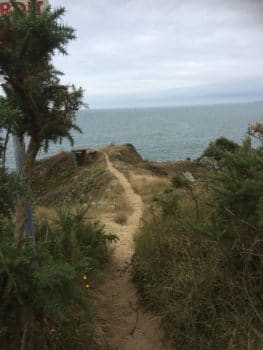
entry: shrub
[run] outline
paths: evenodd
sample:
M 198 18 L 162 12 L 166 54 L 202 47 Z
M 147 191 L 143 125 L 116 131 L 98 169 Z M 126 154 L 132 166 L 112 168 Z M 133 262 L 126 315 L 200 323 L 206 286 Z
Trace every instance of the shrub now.
M 154 202 L 156 202 L 159 206 L 161 210 L 161 216 L 166 217 L 172 215 L 174 216 L 179 214 L 179 207 L 178 198 L 173 192 L 171 188 L 168 188 L 159 195 L 154 197 Z
M 14 246 L 11 237 L 12 225 L 1 227 L 0 232 L 1 236 L 0 251 L 0 291 L 2 299 L 0 309 L 0 341 L 3 349 L 86 349 L 89 343 L 89 349 L 95 348 L 94 332 L 96 325 L 96 316 L 94 308 L 93 284 L 94 277 L 107 257 L 106 250 L 107 243 L 115 240 L 115 236 L 105 234 L 102 227 L 97 224 L 85 223 L 85 210 L 79 210 L 75 214 L 66 209 L 60 209 L 57 213 L 57 217 L 52 223 L 45 221 L 39 223 L 37 232 L 38 238 L 35 249 L 28 247 L 24 249 L 19 249 Z
M 197 350 L 224 349 L 235 350 L 256 349 L 257 337 L 263 333 L 263 301 L 262 297 L 263 279 L 262 269 L 263 241 L 262 219 L 263 215 L 263 149 L 252 149 L 249 138 L 235 153 L 217 148 L 221 160 L 219 171 L 215 174 L 210 173 L 204 185 L 204 190 L 197 200 L 194 184 L 190 184 L 183 178 L 177 176 L 172 179 L 172 187 L 168 190 L 169 196 L 177 197 L 174 207 L 169 200 L 169 207 L 163 199 L 157 201 L 160 206 L 160 216 L 154 214 L 151 220 L 145 222 L 136 240 L 136 253 L 133 258 L 132 267 L 133 275 L 146 305 L 162 316 L 164 328 L 175 347 L 184 350 L 193 349 Z M 188 198 L 179 195 L 182 189 L 188 193 Z M 195 218 L 196 205 L 198 205 L 198 218 Z
M 224 137 L 221 137 L 216 140 L 212 142 L 210 142 L 208 146 L 202 154 L 200 158 L 198 159 L 200 159 L 204 157 L 209 157 L 214 159 L 218 161 L 221 160 L 221 152 L 219 151 L 227 151 L 231 153 L 235 153 L 239 150 L 240 146 L 236 143 Z

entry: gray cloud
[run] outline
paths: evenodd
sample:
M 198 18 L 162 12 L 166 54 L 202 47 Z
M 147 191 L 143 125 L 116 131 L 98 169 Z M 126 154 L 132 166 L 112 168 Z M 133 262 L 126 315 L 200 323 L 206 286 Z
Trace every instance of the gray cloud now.
M 263 2 L 254 0 L 225 0 L 221 1 L 207 0 L 192 1 L 164 0 L 79 0 L 75 2 L 67 0 L 51 0 L 51 6 L 63 5 L 68 10 L 64 21 L 76 28 L 78 39 L 68 47 L 69 56 L 57 56 L 54 63 L 66 73 L 64 80 L 82 86 L 86 91 L 86 99 L 92 107 L 96 107 L 174 103 L 193 101 L 193 96 L 197 102 L 211 99 L 211 89 L 213 93 L 213 100 L 224 100 L 228 97 L 233 100 L 261 98 L 263 75 L 263 25 L 262 20 Z

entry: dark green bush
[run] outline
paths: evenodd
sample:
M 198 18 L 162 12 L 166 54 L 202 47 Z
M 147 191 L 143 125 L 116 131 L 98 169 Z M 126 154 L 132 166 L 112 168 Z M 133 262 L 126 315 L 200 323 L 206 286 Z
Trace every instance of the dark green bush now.
M 236 143 L 224 137 L 221 137 L 216 140 L 212 142 L 210 142 L 208 146 L 202 154 L 200 158 L 199 159 L 203 158 L 204 157 L 209 157 L 214 159 L 218 161 L 221 160 L 222 154 L 221 156 L 221 151 L 227 151 L 231 153 L 235 153 L 239 150 L 240 146 Z
M 102 227 L 98 224 L 85 223 L 85 209 L 74 213 L 66 209 L 62 209 L 57 211 L 57 219 L 53 222 L 43 222 L 38 225 L 38 237 L 35 249 L 27 248 L 19 249 L 14 246 L 12 239 L 12 225 L 1 227 L 0 234 L 0 291 L 1 295 L 0 318 L 0 349 L 86 349 L 88 343 L 89 349 L 95 348 L 94 332 L 96 325 L 93 290 L 94 278 L 107 257 L 106 244 L 115 240 L 115 236 L 105 234 Z

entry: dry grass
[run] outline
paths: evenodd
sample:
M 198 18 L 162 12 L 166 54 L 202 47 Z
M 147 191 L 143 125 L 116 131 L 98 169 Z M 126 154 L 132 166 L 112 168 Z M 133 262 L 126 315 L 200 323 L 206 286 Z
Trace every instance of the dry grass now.
M 91 161 L 87 160 L 83 166 L 77 167 L 74 161 L 73 153 L 67 152 L 63 152 L 56 155 L 37 162 L 34 168 L 32 188 L 33 190 L 34 198 L 37 204 L 43 206 L 51 206 L 65 204 L 75 204 L 79 202 L 87 202 L 92 198 L 97 198 L 104 193 L 105 188 L 106 188 L 111 180 L 111 176 L 107 176 L 105 169 L 105 161 L 102 153 L 98 151 L 96 157 Z
M 145 202 L 146 202 L 152 199 L 152 197 L 156 195 L 162 191 L 167 187 L 169 183 L 169 179 L 164 177 L 160 178 L 160 177 L 150 175 L 146 173 L 143 175 L 131 174 L 130 177 L 130 181 L 134 191 L 142 196 Z
M 129 144 L 126 144 L 122 145 L 111 145 L 105 148 L 104 151 L 108 154 L 111 161 L 118 161 L 123 162 L 127 164 L 137 165 L 143 161 L 142 158 L 133 145 Z
M 118 224 L 123 225 L 127 224 L 127 215 L 125 213 L 121 212 L 120 212 L 116 214 L 114 218 L 114 221 Z
M 160 176 L 164 175 L 169 176 L 177 174 L 181 174 L 185 172 L 189 172 L 195 176 L 193 177 L 198 177 L 198 174 L 203 172 L 204 170 L 203 168 L 198 162 L 186 160 L 180 160 L 178 161 L 154 162 L 145 161 L 141 166 L 144 169 L 151 172 L 154 175 Z
M 36 207 L 35 212 L 35 218 L 39 221 L 43 220 L 44 219 L 48 219 L 52 220 L 54 218 L 55 214 L 55 209 L 53 207 L 39 206 L 40 207 Z
M 163 324 L 167 335 L 171 340 L 175 349 L 186 350 L 219 350 L 223 349 L 234 350 L 263 350 L 262 338 L 257 345 L 256 340 L 261 328 L 261 324 L 257 314 L 262 315 L 262 306 L 258 302 L 259 275 L 246 269 L 249 263 L 241 252 L 232 248 L 218 244 L 217 240 L 202 234 L 198 231 L 196 224 L 196 209 L 190 194 L 182 188 L 175 193 L 180 200 L 180 208 L 174 215 L 162 216 L 160 207 L 154 207 L 154 212 L 147 210 L 144 216 L 144 222 L 136 239 L 136 253 L 133 259 L 132 269 L 134 277 L 146 306 L 162 316 Z M 200 222 L 206 225 L 212 207 L 208 206 L 210 193 L 202 182 L 197 181 L 194 186 L 195 192 L 198 196 L 199 204 Z M 257 306 L 257 313 L 253 304 Z
M 146 222 L 136 240 L 136 254 L 133 260 L 133 267 L 134 277 L 146 305 L 162 317 L 164 327 L 173 344 L 175 349 L 187 350 L 191 349 L 200 350 L 220 349 L 239 350 L 263 350 L 255 345 L 256 335 L 252 321 L 255 316 L 254 311 L 249 304 L 249 299 L 242 288 L 239 276 L 243 273 L 243 282 L 251 277 L 244 271 L 240 271 L 229 259 L 215 241 L 203 238 L 199 236 L 184 232 L 184 228 L 172 218 L 168 219 Z M 255 292 L 251 290 L 251 295 Z

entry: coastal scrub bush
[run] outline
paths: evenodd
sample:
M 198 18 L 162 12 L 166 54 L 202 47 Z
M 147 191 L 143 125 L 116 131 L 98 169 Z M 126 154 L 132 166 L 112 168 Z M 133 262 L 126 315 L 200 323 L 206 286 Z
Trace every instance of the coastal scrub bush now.
M 12 235 L 13 225 L 9 224 L 0 227 L 0 292 L 1 296 L 0 317 L 0 339 L 1 349 L 87 349 L 94 349 L 96 345 L 94 337 L 96 326 L 96 316 L 94 306 L 94 291 L 95 278 L 107 257 L 107 243 L 116 240 L 115 236 L 105 234 L 102 227 L 97 223 L 93 224 L 87 223 L 85 218 L 86 210 L 82 209 L 74 213 L 67 209 L 59 209 L 53 221 L 48 223 L 45 219 L 37 225 L 37 243 L 34 249 L 26 244 L 24 249 L 18 248 L 13 244 Z
M 157 196 L 155 196 L 153 200 L 159 205 L 161 212 L 161 216 L 166 217 L 172 215 L 174 215 L 172 216 L 178 215 L 179 209 L 179 205 L 177 196 L 174 193 L 171 188 L 168 188 L 163 191 L 163 193 Z
M 145 221 L 136 239 L 136 251 L 132 263 L 133 278 L 137 284 L 146 305 L 160 315 L 168 337 L 176 349 L 214 350 L 227 349 L 236 350 L 257 349 L 257 342 L 263 333 L 263 301 L 262 297 L 263 279 L 262 267 L 263 263 L 263 154 L 262 147 L 252 149 L 251 140 L 247 139 L 235 152 L 217 147 L 216 151 L 220 158 L 219 170 L 215 173 L 210 172 L 204 180 L 203 189 L 198 197 L 199 217 L 195 217 L 196 206 L 195 199 L 188 190 L 191 185 L 191 190 L 196 196 L 195 183 L 190 184 L 183 178 L 177 176 L 173 178 L 169 191 L 169 196 L 176 195 L 175 209 L 171 208 L 163 214 L 163 209 L 167 207 L 162 198 L 156 203 L 160 206 L 150 220 Z M 179 193 L 182 189 L 188 193 L 187 199 Z
M 202 159 L 203 157 L 207 157 L 212 158 L 218 161 L 221 160 L 221 152 L 219 151 L 228 151 L 232 153 L 234 153 L 238 151 L 240 146 L 236 143 L 224 137 L 220 137 L 214 141 L 210 142 L 208 146 L 202 154 L 200 158 L 198 159 Z

